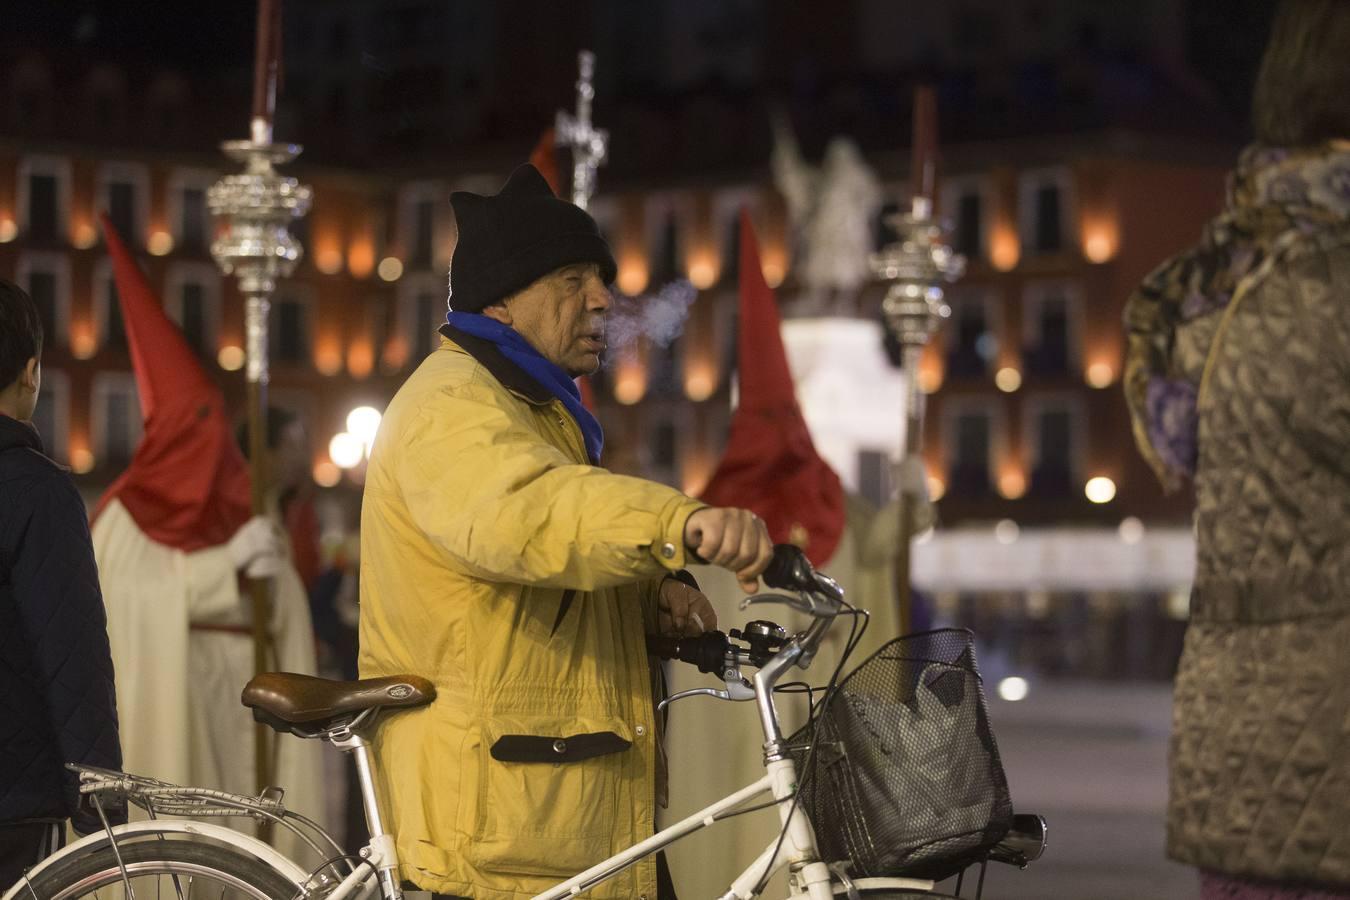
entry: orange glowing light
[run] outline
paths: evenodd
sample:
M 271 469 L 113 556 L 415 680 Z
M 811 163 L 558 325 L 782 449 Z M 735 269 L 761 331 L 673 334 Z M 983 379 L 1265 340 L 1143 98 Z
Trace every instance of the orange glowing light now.
M 1092 388 L 1101 389 L 1109 387 L 1115 380 L 1115 369 L 1109 362 L 1098 361 L 1090 364 L 1087 368 L 1085 374 L 1085 380 Z
M 686 396 L 692 401 L 701 402 L 708 399 L 715 392 L 717 385 L 717 379 L 715 370 L 712 364 L 707 361 L 702 360 L 689 363 L 686 368 L 684 383 Z
M 18 231 L 15 221 L 10 216 L 6 216 L 0 219 L 0 243 L 7 243 L 12 241 L 16 238 Z
M 631 252 L 621 257 L 616 283 L 621 292 L 629 296 L 635 296 L 640 294 L 647 288 L 650 276 L 646 260 L 639 253 Z
M 91 451 L 83 447 L 70 449 L 69 456 L 72 469 L 78 474 L 85 474 L 93 470 L 95 466 L 95 459 Z
M 780 239 L 763 239 L 761 246 L 761 267 L 763 275 L 768 286 L 775 289 L 781 285 L 785 279 L 788 267 L 787 250 Z
M 712 251 L 706 248 L 702 248 L 691 254 L 688 264 L 688 278 L 695 288 L 702 290 L 710 288 L 715 284 L 719 273 L 716 259 Z
M 218 350 L 217 362 L 224 371 L 237 371 L 242 368 L 246 360 L 245 351 L 237 345 L 225 345 Z
M 696 497 L 705 489 L 712 474 L 713 465 L 711 460 L 706 453 L 696 452 L 687 455 L 684 460 L 681 489 L 687 496 Z
M 933 474 L 929 474 L 926 479 L 929 499 L 935 502 L 941 499 L 945 493 L 946 485 L 944 481 L 940 476 Z
M 78 359 L 84 360 L 92 358 L 97 351 L 97 341 L 92 323 L 84 320 L 80 320 L 72 323 L 70 331 L 70 345 L 72 354 Z
M 926 354 L 921 358 L 918 375 L 919 389 L 926 394 L 933 394 L 941 388 L 944 378 L 943 366 L 936 354 Z
M 1107 213 L 1091 216 L 1084 215 L 1082 229 L 1082 246 L 1084 255 L 1090 262 L 1099 264 L 1107 262 L 1115 256 L 1119 241 L 1119 231 L 1115 218 Z
M 647 389 L 647 372 L 645 364 L 633 356 L 629 355 L 622 358 L 618 364 L 614 384 L 614 395 L 616 400 L 623 405 L 634 405 L 642 399 Z
M 166 231 L 158 230 L 151 233 L 147 241 L 147 249 L 152 255 L 159 256 L 164 256 L 172 252 L 174 245 L 173 237 Z
M 342 476 L 341 470 L 332 462 L 328 460 L 322 460 L 314 464 L 312 472 L 314 480 L 320 487 L 331 488 L 338 484 Z
M 386 370 L 391 372 L 400 370 L 408 362 L 409 350 L 407 340 L 399 335 L 389 339 L 382 356 L 382 365 Z
M 72 244 L 79 249 L 89 249 L 97 244 L 97 231 L 92 223 L 87 221 L 76 222 L 72 227 L 71 236 Z
M 1022 383 L 1022 377 L 1020 371 L 1014 367 L 1006 366 L 999 369 L 995 376 L 995 383 L 999 390 L 1008 393 L 1012 393 L 1019 389 Z
M 370 342 L 363 339 L 353 343 L 349 348 L 347 356 L 347 368 L 350 374 L 359 379 L 369 376 L 374 366 L 374 352 Z
M 1010 223 L 1000 222 L 991 231 L 989 243 L 990 261 L 996 270 L 1006 272 L 1013 270 L 1018 264 L 1020 257 L 1020 242 L 1015 228 Z
M 327 243 L 316 249 L 314 256 L 315 266 L 322 274 L 333 275 L 337 274 L 342 270 L 343 262 L 342 254 L 338 247 Z
M 342 368 L 342 354 L 337 340 L 332 337 L 321 339 L 316 348 L 314 357 L 316 369 L 323 375 L 330 376 L 338 374 Z
M 347 268 L 352 276 L 361 279 L 367 279 L 375 271 L 375 254 L 373 242 L 366 238 L 360 238 L 352 241 L 348 248 L 347 255 Z
M 999 478 L 998 487 L 1000 495 L 1007 499 L 1017 499 L 1023 496 L 1027 490 L 1026 478 L 1020 468 L 1014 467 L 1006 467 Z

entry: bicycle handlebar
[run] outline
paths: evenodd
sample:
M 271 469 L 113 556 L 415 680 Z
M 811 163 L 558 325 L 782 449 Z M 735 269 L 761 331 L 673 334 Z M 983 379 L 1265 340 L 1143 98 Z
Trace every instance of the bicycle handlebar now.
M 664 659 L 672 659 L 695 665 L 700 672 L 721 676 L 725 668 L 727 655 L 731 645 L 726 634 L 716 629 L 694 637 L 685 637 L 658 635 L 649 635 L 646 639 L 648 652 Z
M 775 546 L 772 559 L 761 577 L 767 585 L 774 588 L 821 595 L 836 603 L 842 599 L 843 593 L 836 581 L 815 570 L 801 549 L 792 544 L 780 544 Z

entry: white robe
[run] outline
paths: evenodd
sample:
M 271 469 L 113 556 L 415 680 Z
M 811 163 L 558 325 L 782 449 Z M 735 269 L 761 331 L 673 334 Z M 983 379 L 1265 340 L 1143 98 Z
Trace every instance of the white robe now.
M 115 671 L 124 770 L 177 784 L 212 788 L 254 796 L 254 721 L 239 699 L 243 687 L 253 675 L 253 646 L 248 634 L 190 629 L 192 623 L 241 627 L 249 621 L 247 594 L 240 591 L 234 563 L 225 544 L 187 553 L 151 540 L 137 525 L 121 502 L 114 500 L 105 507 L 92 528 Z M 272 628 L 276 670 L 314 675 L 316 667 L 313 632 L 306 593 L 294 568 L 287 563 L 275 581 Z M 285 789 L 285 806 L 325 824 L 322 752 L 338 752 L 315 741 L 276 735 L 274 783 Z M 285 829 L 277 829 L 275 841 L 281 851 L 306 862 L 311 854 Z M 221 821 L 252 833 L 249 819 L 233 817 Z

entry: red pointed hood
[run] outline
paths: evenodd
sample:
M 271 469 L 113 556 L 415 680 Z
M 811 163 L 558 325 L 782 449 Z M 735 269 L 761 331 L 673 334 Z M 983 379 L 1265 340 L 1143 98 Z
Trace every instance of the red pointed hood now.
M 213 384 L 175 324 L 165 314 L 147 279 L 107 218 L 101 218 L 110 254 L 144 421 L 144 434 L 129 466 L 101 498 L 95 517 L 112 498 L 120 500 L 139 527 L 153 540 L 187 552 L 226 542 L 251 515 L 250 482 L 247 464 L 233 438 L 221 391 Z
M 834 554 L 843 530 L 845 518 L 844 492 L 836 474 L 816 452 L 796 398 L 781 335 L 781 326 L 774 295 L 764 280 L 756 238 L 748 214 L 742 210 L 740 230 L 740 317 L 738 326 L 739 404 L 732 419 L 729 444 L 701 499 L 715 506 L 737 506 L 750 509 L 764 520 L 774 541 L 797 543 L 816 566 L 824 563 Z
M 560 189 L 561 181 L 559 167 L 557 161 L 555 131 L 552 127 L 544 131 L 532 152 L 528 161 L 533 165 L 544 178 L 555 195 L 562 196 Z

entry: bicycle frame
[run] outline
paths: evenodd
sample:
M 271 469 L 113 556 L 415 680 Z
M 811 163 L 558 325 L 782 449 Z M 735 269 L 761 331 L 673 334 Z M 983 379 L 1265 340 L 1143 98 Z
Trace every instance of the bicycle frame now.
M 788 827 L 780 846 L 777 834 L 756 860 L 736 878 L 723 900 L 747 900 L 755 895 L 755 886 L 783 866 L 815 852 L 814 836 L 804 811 L 790 803 L 796 788 L 795 766 L 790 757 L 768 763 L 768 773 L 757 781 L 698 811 L 647 839 L 536 896 L 531 900 L 562 900 L 600 883 L 644 858 L 717 821 L 720 814 L 731 811 L 757 796 L 770 792 L 779 803 L 780 820 Z M 831 874 L 825 863 L 815 862 L 802 868 L 809 893 L 793 896 L 817 898 L 831 898 Z M 926 891 L 932 889 L 934 882 L 908 879 L 884 879 L 886 887 Z M 791 808 L 791 823 L 787 822 Z
M 787 900 L 831 900 L 836 886 L 855 896 L 854 888 L 931 891 L 935 884 L 930 880 L 897 878 L 851 880 L 836 875 L 819 857 L 814 830 L 806 811 L 796 801 L 798 783 L 795 764 L 784 741 L 774 700 L 774 684 L 795 665 L 805 669 L 837 612 L 839 606 L 798 605 L 792 596 L 772 595 L 745 602 L 783 602 L 817 616 L 809 627 L 786 642 L 754 675 L 754 698 L 764 734 L 764 776 L 648 838 L 535 896 L 532 900 L 565 900 L 604 882 L 648 856 L 713 823 L 765 793 L 774 799 L 781 827 L 758 857 L 737 877 L 719 900 L 750 900 L 758 895 L 757 887 L 787 865 L 793 880 Z M 263 842 L 226 827 L 181 819 L 157 819 L 120 826 L 89 836 L 44 861 L 31 875 L 69 854 L 83 852 L 118 838 L 174 834 L 197 836 L 229 844 L 263 862 L 298 886 L 300 898 L 314 896 L 317 889 L 325 900 L 402 900 L 404 895 L 397 876 L 398 864 L 394 836 L 386 832 L 376 785 L 370 747 L 357 728 L 374 718 L 369 710 L 350 723 L 324 733 L 304 735 L 324 739 L 354 758 L 371 840 L 360 852 L 361 861 L 337 884 L 310 882 L 316 877 Z M 746 658 L 728 650 L 726 679 L 740 679 L 738 665 Z M 24 880 L 6 893 L 0 900 L 23 900 Z M 838 590 L 832 581 L 819 575 L 825 590 Z M 225 799 L 249 801 L 232 795 Z

